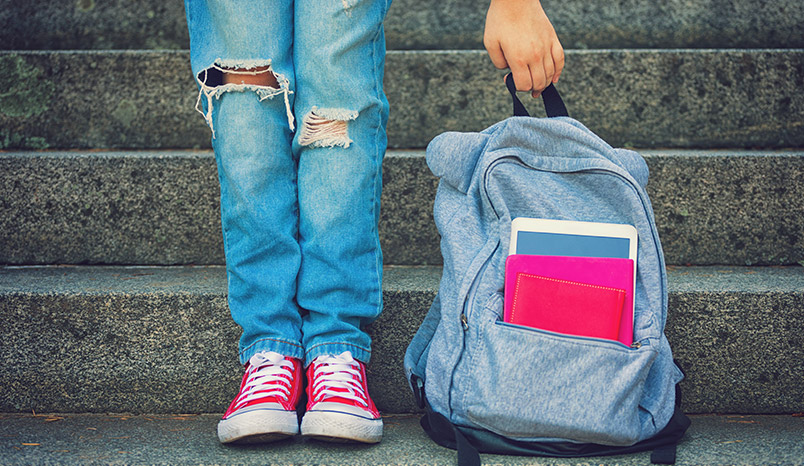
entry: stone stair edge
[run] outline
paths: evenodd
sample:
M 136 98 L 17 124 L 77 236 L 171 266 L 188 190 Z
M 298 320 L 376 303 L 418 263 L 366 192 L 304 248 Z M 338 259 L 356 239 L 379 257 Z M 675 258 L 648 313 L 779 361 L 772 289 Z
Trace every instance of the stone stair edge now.
M 636 47 L 632 48 L 624 47 L 600 47 L 596 48 L 564 48 L 565 52 L 575 55 L 592 55 L 604 53 L 653 54 L 667 54 L 690 53 L 696 54 L 761 52 L 766 53 L 798 53 L 804 51 L 804 47 L 739 47 L 735 48 L 719 47 L 704 48 L 682 47 L 669 48 L 665 47 L 654 48 Z M 185 55 L 189 66 L 189 49 L 113 49 L 0 49 L 0 55 L 107 55 L 111 54 L 122 55 Z M 387 49 L 387 55 L 484 55 L 488 52 L 481 48 L 466 49 L 458 48 L 454 49 Z
M 214 154 L 211 148 L 177 148 L 121 149 L 117 148 L 103 149 L 62 149 L 55 148 L 26 150 L 16 149 L 0 149 L 0 159 L 5 157 L 78 158 L 144 158 L 163 159 L 172 157 L 201 158 L 213 158 Z M 638 147 L 623 147 L 640 153 L 644 158 L 677 157 L 794 157 L 798 158 L 804 156 L 804 147 L 756 148 L 695 148 L 660 148 Z M 386 150 L 385 158 L 424 158 L 426 147 L 396 148 L 391 147 Z
M 733 1 L 719 2 L 716 9 L 704 1 L 671 1 L 658 4 L 641 0 L 621 0 L 592 5 L 582 0 L 543 0 L 544 7 L 565 46 L 586 48 L 609 44 L 613 46 L 660 46 L 713 44 L 724 45 L 804 44 L 796 26 L 804 19 L 804 10 L 798 2 L 787 0 L 773 0 L 757 8 L 745 2 Z M 0 12 L 0 23 L 4 20 L 10 24 L 0 41 L 28 49 L 55 47 L 103 48 L 140 46 L 148 48 L 185 48 L 189 42 L 183 5 L 152 1 L 137 2 L 136 8 L 125 4 L 105 4 L 92 2 L 64 3 L 39 0 L 14 5 Z M 452 45 L 460 48 L 481 47 L 486 5 L 475 0 L 463 0 L 435 3 L 418 0 L 394 0 L 385 21 L 386 38 L 390 48 L 426 48 Z M 19 16 L 25 17 L 27 21 L 15 21 Z
M 9 215 L 0 218 L 0 229 L 9 232 L 0 243 L 0 262 L 11 264 L 223 264 L 215 164 L 211 150 L 78 151 L 0 152 L 4 197 Z M 800 149 L 761 151 L 731 149 L 715 150 L 641 150 L 652 173 L 648 186 L 668 264 L 692 264 L 775 265 L 800 263 L 804 258 L 803 217 L 797 215 L 804 206 L 804 151 Z M 384 162 L 380 237 L 387 264 L 440 264 L 439 238 L 431 214 L 437 181 L 426 166 L 423 150 L 391 150 Z M 49 221 L 59 217 L 59 224 Z
M 0 294 L 21 292 L 54 294 L 54 293 L 99 295 L 120 294 L 129 296 L 133 293 L 152 293 L 156 290 L 162 293 L 190 293 L 215 294 L 226 293 L 225 265 L 105 265 L 57 264 L 53 265 L 0 265 Z M 761 293 L 776 292 L 785 288 L 789 292 L 804 294 L 804 265 L 770 266 L 698 265 L 668 265 L 666 269 L 671 293 L 711 292 L 718 293 Z M 427 292 L 434 295 L 441 277 L 442 265 L 408 265 L 386 264 L 384 270 L 383 290 L 387 292 Z M 115 284 L 102 288 L 81 286 L 95 281 L 104 281 Z M 13 275 L 20 277 L 19 285 L 30 289 L 23 290 L 14 281 Z M 147 289 L 137 289 L 138 282 L 145 285 Z M 170 284 L 177 286 L 179 290 L 171 291 Z M 150 281 L 159 284 L 156 288 L 150 286 Z M 204 284 L 197 287 L 194 283 L 200 280 Z M 38 273 L 44 276 L 34 280 Z M 55 284 L 59 284 L 59 288 L 51 288 Z
M 798 109 L 804 106 L 795 86 L 804 80 L 800 70 L 804 49 L 774 49 L 718 50 L 708 53 L 670 50 L 650 51 L 628 50 L 567 51 L 567 66 L 560 85 L 571 113 L 613 144 L 646 147 L 804 147 L 796 128 L 800 125 Z M 193 109 L 196 95 L 185 51 L 94 52 L 56 53 L 40 52 L 0 53 L 0 60 L 26 77 L 37 76 L 19 98 L 30 101 L 28 106 L 13 99 L 6 115 L 0 114 L 0 124 L 5 126 L 0 143 L 4 148 L 209 147 L 209 132 Z M 435 135 L 448 128 L 477 130 L 510 115 L 510 103 L 500 82 L 501 72 L 494 69 L 483 51 L 443 52 L 398 52 L 388 53 L 386 91 L 394 112 L 387 128 L 391 147 L 422 147 Z M 172 69 L 157 87 L 133 77 L 141 67 Z M 169 105 L 158 105 L 142 97 L 154 92 L 169 98 Z M 12 88 L 11 95 L 16 96 L 23 88 Z M 94 99 L 93 107 L 81 103 L 90 99 Z M 751 75 L 751 86 L 741 85 Z
M 0 344 L 0 356 L 5 362 L 0 373 L 0 411 L 52 411 L 215 412 L 227 403 L 242 373 L 235 356 L 239 330 L 229 315 L 226 303 L 226 275 L 224 267 L 155 267 L 42 266 L 0 268 L 0 324 L 9 334 Z M 699 413 L 787 413 L 804 411 L 804 389 L 797 374 L 804 372 L 804 267 L 674 267 L 669 269 L 669 307 L 667 334 L 676 358 L 688 374 L 682 385 L 685 411 Z M 404 352 L 434 298 L 442 272 L 439 267 L 386 266 L 383 295 L 386 311 L 367 329 L 374 340 L 368 380 L 376 403 L 385 412 L 405 413 L 417 411 L 401 369 Z M 189 382 L 209 385 L 210 390 L 190 396 L 180 388 Z M 39 365 L 38 361 L 49 358 L 53 351 L 61 353 L 66 364 Z
M 0 464 L 11 466 L 34 464 L 65 465 L 88 464 L 182 464 L 259 465 L 265 464 L 383 466 L 456 464 L 456 451 L 438 446 L 427 437 L 419 425 L 419 415 L 384 416 L 384 440 L 376 446 L 338 445 L 308 441 L 298 438 L 271 445 L 231 447 L 220 445 L 214 435 L 219 415 L 142 415 L 112 414 L 104 415 L 55 413 L 30 415 L 0 414 L 0 447 L 6 452 Z M 743 416 L 691 415 L 692 424 L 677 450 L 677 465 L 799 466 L 804 464 L 804 444 L 799 440 L 804 430 L 804 419 L 792 416 Z M 618 456 L 586 458 L 556 458 L 481 454 L 483 464 L 514 466 L 549 466 L 568 465 L 633 466 L 648 464 L 650 452 Z

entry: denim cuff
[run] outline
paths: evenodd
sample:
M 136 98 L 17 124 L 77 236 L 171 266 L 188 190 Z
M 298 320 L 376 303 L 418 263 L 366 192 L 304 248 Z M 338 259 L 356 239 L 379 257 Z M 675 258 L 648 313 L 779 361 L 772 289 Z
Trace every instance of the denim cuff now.
M 351 352 L 353 358 L 367 365 L 369 361 L 371 353 L 370 349 L 365 348 L 349 343 L 326 343 L 316 344 L 307 349 L 305 356 L 305 360 L 304 364 L 306 368 L 316 357 L 324 355 L 338 355 L 346 351 Z
M 304 350 L 300 344 L 273 338 L 265 338 L 257 341 L 248 347 L 240 349 L 239 358 L 241 364 L 245 365 L 254 354 L 264 351 L 275 352 L 291 358 L 304 359 Z

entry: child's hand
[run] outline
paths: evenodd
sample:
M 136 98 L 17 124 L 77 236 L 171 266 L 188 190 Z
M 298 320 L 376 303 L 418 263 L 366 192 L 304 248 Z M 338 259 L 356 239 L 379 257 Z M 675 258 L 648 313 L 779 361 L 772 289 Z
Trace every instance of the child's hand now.
M 485 23 L 484 44 L 494 65 L 499 69 L 510 68 L 518 91 L 532 91 L 533 97 L 538 97 L 549 84 L 557 82 L 564 65 L 564 52 L 554 29 L 541 6 L 539 0 L 491 0 Z

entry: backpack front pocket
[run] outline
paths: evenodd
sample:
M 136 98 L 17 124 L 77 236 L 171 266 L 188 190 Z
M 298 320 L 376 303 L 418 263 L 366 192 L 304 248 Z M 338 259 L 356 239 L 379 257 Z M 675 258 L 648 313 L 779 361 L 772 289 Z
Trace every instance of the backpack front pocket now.
M 641 432 L 639 404 L 649 369 L 658 352 L 651 344 L 644 344 L 638 349 L 627 347 L 618 342 L 562 335 L 499 322 L 503 297 L 497 292 L 472 320 L 467 337 L 471 355 L 456 374 L 453 393 L 460 399 L 460 405 L 469 421 L 498 434 L 521 440 L 565 440 L 611 445 L 629 445 L 639 441 Z

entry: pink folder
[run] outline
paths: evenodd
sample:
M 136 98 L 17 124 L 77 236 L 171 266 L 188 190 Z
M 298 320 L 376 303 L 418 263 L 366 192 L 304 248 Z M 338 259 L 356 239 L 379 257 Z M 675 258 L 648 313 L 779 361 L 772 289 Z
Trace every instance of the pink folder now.
M 610 301 L 614 296 L 602 289 L 621 290 L 625 292 L 619 320 L 616 340 L 629 346 L 633 343 L 633 259 L 525 255 L 511 255 L 507 258 L 505 277 L 504 322 L 512 323 L 577 335 L 592 336 L 604 338 L 606 324 L 599 323 L 601 319 L 610 323 L 615 317 L 610 314 Z M 565 319 L 559 314 L 555 315 L 566 327 L 582 321 L 589 325 L 597 325 L 602 333 L 589 334 L 583 326 L 578 327 L 578 332 L 557 330 L 531 324 L 541 318 L 538 313 L 560 312 L 563 301 L 582 315 Z M 607 304 L 600 312 L 606 315 L 590 315 L 596 308 L 583 304 L 585 299 Z M 533 307 L 535 314 L 528 316 L 523 314 L 540 295 L 549 301 L 542 300 L 540 305 Z M 520 309 L 512 322 L 512 313 L 515 301 Z M 516 296 L 518 283 L 520 295 Z M 592 285 L 584 289 L 583 285 Z

